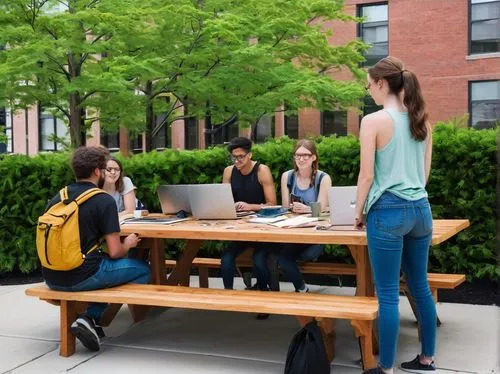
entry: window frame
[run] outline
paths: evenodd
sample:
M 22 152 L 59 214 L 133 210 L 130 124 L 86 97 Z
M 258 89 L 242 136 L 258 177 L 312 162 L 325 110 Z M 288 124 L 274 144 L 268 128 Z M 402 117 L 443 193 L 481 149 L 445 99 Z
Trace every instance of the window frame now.
M 389 27 L 390 9 L 388 1 L 378 1 L 378 2 L 358 4 L 356 6 L 356 17 L 361 18 L 362 16 L 362 9 L 365 7 L 386 5 L 387 7 L 387 55 L 389 55 L 390 37 L 389 31 Z M 363 24 L 366 22 L 357 23 L 357 33 L 356 37 L 363 41 L 362 36 Z M 369 65 L 365 65 L 366 61 L 359 64 L 363 67 L 367 67 Z
M 44 112 L 44 108 L 40 105 L 38 105 L 38 147 L 40 152 L 58 152 L 64 150 L 58 148 L 58 142 L 52 141 L 54 145 L 54 149 L 49 149 L 43 148 L 42 131 L 42 115 L 46 115 L 52 117 L 53 133 L 49 133 L 59 137 L 57 130 L 57 122 L 58 118 L 50 113 Z M 70 132 L 69 126 L 67 126 L 68 130 L 67 134 L 69 135 L 69 130 Z
M 469 116 L 468 121 L 468 128 L 474 128 L 472 122 L 472 101 L 473 103 L 472 96 L 472 85 L 475 83 L 499 82 L 500 82 L 500 79 L 488 79 L 486 80 L 472 80 L 468 81 L 468 112 Z
M 324 110 L 326 111 L 321 111 L 320 122 L 320 135 L 323 136 L 327 136 L 336 135 L 337 137 L 346 136 L 348 135 L 348 111 L 344 110 Z M 335 118 L 337 113 L 344 113 L 346 121 L 345 122 L 345 134 L 341 134 L 333 133 L 325 134 L 324 131 L 324 118 L 325 112 L 329 112 L 333 113 L 333 118 L 334 118 L 333 122 L 335 125 Z
M 500 53 L 500 50 L 495 52 L 489 52 L 473 53 L 472 50 L 472 6 L 475 4 L 472 4 L 472 0 L 468 0 L 468 51 L 468 55 L 471 56 L 475 56 L 486 55 L 494 53 Z M 494 0 L 490 2 L 496 2 L 500 3 L 500 0 Z M 498 19 L 496 18 L 491 18 L 494 19 Z M 489 2 L 484 2 L 487 3 Z M 477 3 L 480 4 L 482 3 Z
M 5 144 L 6 148 L 6 152 L 0 152 L 1 153 L 8 154 L 12 154 L 14 149 L 13 148 L 14 142 L 13 121 L 13 115 L 11 110 L 8 106 L 3 108 L 5 115 L 4 133 L 7 138 L 7 142 L 1 144 Z M 7 135 L 8 130 L 10 130 L 10 139 Z M 6 122 L 8 117 L 10 119 L 10 123 Z M 9 115 L 6 114 L 9 113 Z

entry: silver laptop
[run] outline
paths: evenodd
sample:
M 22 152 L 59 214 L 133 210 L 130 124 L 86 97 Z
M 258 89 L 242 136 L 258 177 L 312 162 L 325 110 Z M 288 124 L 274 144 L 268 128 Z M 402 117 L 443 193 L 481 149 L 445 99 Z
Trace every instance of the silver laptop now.
M 354 226 L 354 222 L 356 201 L 357 186 L 341 186 L 337 187 L 331 187 L 329 191 L 330 222 L 331 225 L 336 226 Z
M 237 217 L 234 201 L 230 184 L 202 184 L 198 185 L 188 185 L 188 192 L 189 200 L 193 217 L 200 219 L 236 219 Z
M 159 186 L 157 191 L 163 214 L 175 214 L 182 210 L 186 212 L 191 212 L 189 201 L 188 192 L 188 185 L 163 185 Z

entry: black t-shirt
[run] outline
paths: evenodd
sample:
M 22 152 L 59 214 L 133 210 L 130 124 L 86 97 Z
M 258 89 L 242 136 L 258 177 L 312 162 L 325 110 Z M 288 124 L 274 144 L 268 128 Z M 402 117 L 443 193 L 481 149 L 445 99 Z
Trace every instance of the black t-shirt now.
M 260 163 L 256 162 L 249 174 L 244 175 L 235 167 L 233 167 L 230 181 L 233 197 L 235 202 L 243 201 L 249 204 L 262 204 L 266 203 L 263 187 L 258 179 L 258 172 Z
M 79 224 L 80 240 L 83 254 L 99 242 L 105 235 L 113 233 L 120 232 L 120 228 L 116 204 L 112 196 L 106 193 L 102 193 L 94 196 L 79 206 Z M 45 268 L 42 268 L 43 277 L 50 285 L 65 286 L 72 286 L 77 284 L 94 275 L 98 270 L 104 255 L 100 250 L 96 250 L 87 255 L 82 265 L 70 271 L 58 271 Z M 87 190 L 96 187 L 92 182 L 77 182 L 68 186 L 68 195 L 70 199 L 74 199 Z M 48 204 L 48 208 L 60 201 L 60 197 L 58 193 Z

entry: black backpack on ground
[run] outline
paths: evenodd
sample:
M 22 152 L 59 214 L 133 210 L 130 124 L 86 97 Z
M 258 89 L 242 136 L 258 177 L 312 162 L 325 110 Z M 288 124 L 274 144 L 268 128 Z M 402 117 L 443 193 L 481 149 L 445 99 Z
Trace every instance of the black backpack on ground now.
M 314 321 L 309 323 L 297 332 L 294 336 L 290 344 L 287 355 L 284 374 L 329 374 L 331 367 L 327 355 L 323 340 L 321 331 L 316 322 Z

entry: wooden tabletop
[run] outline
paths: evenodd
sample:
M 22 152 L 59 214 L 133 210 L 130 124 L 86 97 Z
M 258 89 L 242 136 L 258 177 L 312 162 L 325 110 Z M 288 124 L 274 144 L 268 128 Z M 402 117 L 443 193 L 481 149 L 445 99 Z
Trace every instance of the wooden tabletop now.
M 121 234 L 126 235 L 134 233 L 146 238 L 183 239 L 269 242 L 317 244 L 367 245 L 366 232 L 348 228 L 340 230 L 318 230 L 314 227 L 302 228 L 290 228 L 284 229 L 265 224 L 249 224 L 248 219 L 230 220 L 190 220 L 167 225 L 157 224 L 125 224 L 121 226 Z M 432 244 L 436 245 L 445 241 L 470 225 L 469 221 L 465 219 L 457 219 L 449 220 L 433 220 L 434 226 Z M 328 222 L 320 221 L 317 225 L 328 226 Z

